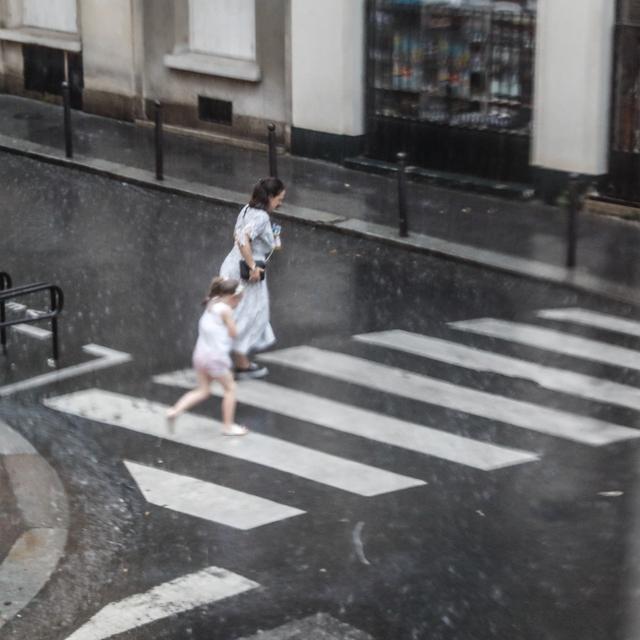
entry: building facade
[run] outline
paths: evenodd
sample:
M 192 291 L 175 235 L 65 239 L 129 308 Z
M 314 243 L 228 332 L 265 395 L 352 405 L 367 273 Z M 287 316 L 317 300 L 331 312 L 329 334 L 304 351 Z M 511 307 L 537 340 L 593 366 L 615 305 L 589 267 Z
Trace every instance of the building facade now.
M 640 169 L 640 0 L 322 0 L 46 0 L 0 0 L 0 88 L 6 92 L 57 101 L 64 78 L 71 82 L 74 106 L 94 113 L 130 120 L 151 119 L 154 100 L 163 102 L 166 123 L 245 141 L 264 141 L 267 122 L 275 122 L 282 144 L 295 154 L 338 161 L 363 154 L 375 160 L 392 161 L 399 150 L 408 152 L 411 163 L 435 171 L 471 175 L 495 181 L 535 184 L 542 193 L 551 191 L 572 171 L 597 178 L 610 197 L 640 201 L 636 178 Z

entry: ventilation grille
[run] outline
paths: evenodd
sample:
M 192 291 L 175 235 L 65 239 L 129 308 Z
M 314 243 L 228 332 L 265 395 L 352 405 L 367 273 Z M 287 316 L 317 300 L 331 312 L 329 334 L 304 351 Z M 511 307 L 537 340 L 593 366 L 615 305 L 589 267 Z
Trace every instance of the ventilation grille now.
M 200 96 L 198 96 L 198 115 L 201 120 L 219 124 L 232 125 L 232 102 Z

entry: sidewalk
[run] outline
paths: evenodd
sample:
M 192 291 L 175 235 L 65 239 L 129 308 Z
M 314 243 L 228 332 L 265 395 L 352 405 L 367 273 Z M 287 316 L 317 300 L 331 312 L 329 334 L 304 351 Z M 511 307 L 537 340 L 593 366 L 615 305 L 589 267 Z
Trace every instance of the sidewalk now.
M 370 174 L 319 161 L 279 155 L 279 174 L 287 186 L 287 200 L 280 215 L 367 237 L 449 257 L 634 303 L 640 305 L 640 224 L 583 212 L 579 224 L 578 267 L 574 272 L 564 268 L 566 211 L 534 201 L 521 202 L 412 182 L 408 186 L 409 227 L 411 231 L 409 239 L 398 238 L 397 227 L 396 181 L 391 177 Z M 0 149 L 16 152 L 109 175 L 148 186 L 239 204 L 245 201 L 255 180 L 267 173 L 267 150 L 253 150 L 165 131 L 165 182 L 158 184 L 154 177 L 153 129 L 73 111 L 72 116 L 74 132 L 74 159 L 70 163 L 64 159 L 61 107 L 0 94 Z

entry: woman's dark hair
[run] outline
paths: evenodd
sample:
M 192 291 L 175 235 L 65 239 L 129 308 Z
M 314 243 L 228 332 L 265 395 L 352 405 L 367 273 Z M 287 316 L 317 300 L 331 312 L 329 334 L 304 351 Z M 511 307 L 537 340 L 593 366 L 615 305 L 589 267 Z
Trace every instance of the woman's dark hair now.
M 269 199 L 278 196 L 285 188 L 284 183 L 279 179 L 275 177 L 268 177 L 258 181 L 254 187 L 251 199 L 249 203 L 249 207 L 267 210 L 269 205 Z
M 204 306 L 213 298 L 223 295 L 231 295 L 235 293 L 240 281 L 231 278 L 226 279 L 217 275 L 212 281 L 209 287 L 207 296 L 203 301 Z

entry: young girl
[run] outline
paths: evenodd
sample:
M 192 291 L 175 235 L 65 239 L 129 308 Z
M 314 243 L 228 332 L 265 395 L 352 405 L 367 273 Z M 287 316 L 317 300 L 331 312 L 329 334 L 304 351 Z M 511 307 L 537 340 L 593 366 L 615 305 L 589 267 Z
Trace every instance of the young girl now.
M 220 383 L 225 391 L 222 402 L 223 435 L 236 436 L 245 435 L 249 431 L 244 427 L 234 423 L 236 400 L 235 384 L 231 370 L 231 360 L 230 355 L 232 339 L 236 337 L 237 331 L 233 318 L 232 311 L 239 303 L 243 289 L 238 280 L 215 277 L 211 283 L 207 297 L 204 301 L 205 309 L 199 321 L 199 333 L 193 355 L 193 365 L 197 375 L 198 387 L 182 396 L 173 407 L 167 410 L 167 418 L 171 426 L 178 415 L 209 397 L 211 384 L 214 380 Z

